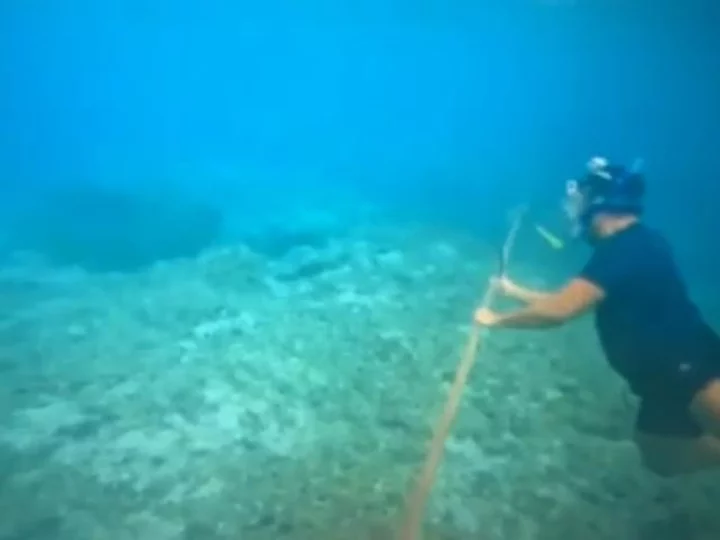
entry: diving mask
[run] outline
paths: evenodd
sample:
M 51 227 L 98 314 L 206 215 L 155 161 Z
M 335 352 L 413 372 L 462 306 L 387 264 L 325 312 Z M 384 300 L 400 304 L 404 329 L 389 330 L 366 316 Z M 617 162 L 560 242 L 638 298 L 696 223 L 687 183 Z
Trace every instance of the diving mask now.
M 629 171 L 621 166 L 611 165 L 607 159 L 602 157 L 594 157 L 586 163 L 587 174 L 580 180 L 572 179 L 566 182 L 565 198 L 563 204 L 564 211 L 571 222 L 572 234 L 575 238 L 586 234 L 593 218 L 600 212 L 641 214 L 643 209 L 642 200 L 645 189 L 644 177 L 639 171 L 641 163 L 638 159 Z

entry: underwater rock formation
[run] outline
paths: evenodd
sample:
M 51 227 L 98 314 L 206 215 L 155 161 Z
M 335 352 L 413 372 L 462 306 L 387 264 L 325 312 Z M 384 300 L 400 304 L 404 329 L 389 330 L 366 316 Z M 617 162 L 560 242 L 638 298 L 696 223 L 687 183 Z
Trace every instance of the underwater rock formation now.
M 37 252 L 53 264 L 79 266 L 90 271 L 136 271 L 158 261 L 193 256 L 216 241 L 222 230 L 222 217 L 220 212 L 211 206 L 167 193 L 157 194 L 146 194 L 87 183 L 60 186 L 39 195 L 14 223 L 9 234 L 9 245 L 16 250 Z

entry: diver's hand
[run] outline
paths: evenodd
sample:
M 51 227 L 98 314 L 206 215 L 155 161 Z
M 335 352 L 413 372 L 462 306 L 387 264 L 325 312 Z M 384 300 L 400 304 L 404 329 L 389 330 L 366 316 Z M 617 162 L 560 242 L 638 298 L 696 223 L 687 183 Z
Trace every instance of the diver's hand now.
M 517 292 L 520 288 L 505 275 L 495 276 L 490 279 L 490 286 L 497 292 L 505 296 L 511 297 L 515 297 Z
M 499 314 L 487 308 L 482 307 L 476 310 L 474 316 L 474 320 L 476 324 L 485 327 L 491 327 L 496 325 L 500 319 Z

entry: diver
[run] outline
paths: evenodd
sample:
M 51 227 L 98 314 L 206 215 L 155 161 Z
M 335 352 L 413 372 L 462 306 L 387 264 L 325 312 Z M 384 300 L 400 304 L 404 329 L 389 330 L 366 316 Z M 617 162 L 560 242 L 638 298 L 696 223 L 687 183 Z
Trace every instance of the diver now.
M 662 476 L 680 475 L 720 466 L 720 338 L 706 322 L 691 299 L 670 247 L 664 237 L 641 220 L 646 185 L 644 175 L 638 171 L 611 164 L 604 158 L 593 158 L 587 165 L 588 171 L 580 181 L 568 181 L 565 208 L 574 226 L 575 234 L 585 239 L 593 248 L 593 253 L 583 269 L 558 292 L 542 292 L 525 289 L 504 276 L 495 277 L 492 284 L 499 292 L 524 304 L 520 309 L 503 313 L 480 307 L 475 313 L 475 323 L 487 327 L 525 329 L 555 327 L 590 311 L 595 313 L 595 325 L 604 354 L 612 368 L 623 377 L 640 401 L 634 439 L 643 463 L 650 471 Z

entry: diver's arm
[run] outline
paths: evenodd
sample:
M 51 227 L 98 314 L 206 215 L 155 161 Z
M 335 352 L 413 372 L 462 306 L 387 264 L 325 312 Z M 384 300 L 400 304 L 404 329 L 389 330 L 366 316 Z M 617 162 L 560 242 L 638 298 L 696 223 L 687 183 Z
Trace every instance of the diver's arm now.
M 604 298 L 604 291 L 594 284 L 584 279 L 574 279 L 566 287 L 557 293 L 545 294 L 530 303 L 525 307 L 517 310 L 505 313 L 491 313 L 481 310 L 476 314 L 476 320 L 481 324 L 488 326 L 502 328 L 544 328 L 558 326 L 584 313 L 592 308 Z
M 551 297 L 552 293 L 534 290 L 523 287 L 507 280 L 503 285 L 503 291 L 505 295 L 513 299 L 526 304 L 543 301 Z

